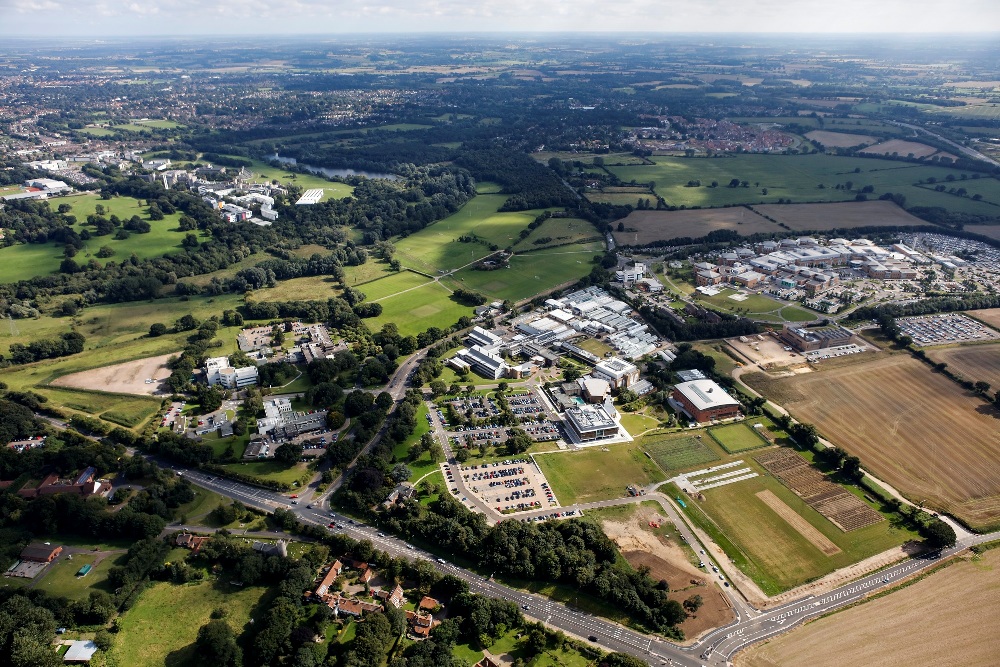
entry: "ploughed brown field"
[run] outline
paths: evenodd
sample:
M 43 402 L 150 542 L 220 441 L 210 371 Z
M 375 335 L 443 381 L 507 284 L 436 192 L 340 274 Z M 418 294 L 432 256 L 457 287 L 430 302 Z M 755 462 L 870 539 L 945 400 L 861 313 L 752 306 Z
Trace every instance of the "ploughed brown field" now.
M 959 373 L 964 377 L 974 382 L 983 381 L 990 383 L 991 387 L 990 394 L 1000 390 L 1000 343 L 995 344 L 975 345 L 945 349 L 931 350 L 927 352 L 928 356 L 936 362 L 945 362 L 951 371 Z
M 789 667 L 803 665 L 811 667 L 841 667 L 847 665 L 874 667 L 920 666 L 959 667 L 996 664 L 1000 641 L 993 619 L 1000 613 L 1000 550 L 986 552 L 976 563 L 966 560 L 952 565 L 908 587 L 881 598 L 818 620 L 742 652 L 735 657 L 737 667 Z
M 875 143 L 876 139 L 872 136 L 835 132 L 820 130 L 815 130 L 809 132 L 804 135 L 808 139 L 822 143 L 826 147 L 830 148 L 841 147 L 851 147 L 866 144 L 870 144 Z
M 756 205 L 751 207 L 756 211 L 786 225 L 793 230 L 812 230 L 819 231 L 845 228 L 895 226 L 934 226 L 908 213 L 891 201 L 878 201 L 801 204 L 776 204 Z
M 715 230 L 732 230 L 743 236 L 747 236 L 757 233 L 782 231 L 777 225 L 743 207 L 668 211 L 633 211 L 623 221 L 626 231 L 613 233 L 617 243 L 625 245 L 641 245 L 660 240 L 682 237 L 700 238 Z
M 817 371 L 774 380 L 758 372 L 742 376 L 745 382 L 784 407 L 797 419 L 815 425 L 822 436 L 862 459 L 863 466 L 913 500 L 952 514 L 975 528 L 1000 524 L 1000 412 L 972 393 L 964 390 L 946 376 L 933 372 L 926 364 L 906 355 L 893 355 L 869 361 L 863 359 L 824 369 L 820 364 Z

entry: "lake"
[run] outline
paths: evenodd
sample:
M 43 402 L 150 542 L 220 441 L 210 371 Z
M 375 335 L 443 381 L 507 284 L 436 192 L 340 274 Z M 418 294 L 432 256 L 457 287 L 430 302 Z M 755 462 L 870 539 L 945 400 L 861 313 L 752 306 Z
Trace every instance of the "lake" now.
M 270 159 L 285 164 L 295 165 L 314 173 L 322 174 L 328 177 L 334 177 L 363 176 L 369 178 L 376 178 L 392 180 L 401 180 L 400 176 L 395 174 L 387 173 L 372 172 L 363 170 L 345 169 L 335 169 L 310 165 L 305 163 L 299 164 L 295 158 L 289 157 L 284 157 L 277 154 L 268 157 Z

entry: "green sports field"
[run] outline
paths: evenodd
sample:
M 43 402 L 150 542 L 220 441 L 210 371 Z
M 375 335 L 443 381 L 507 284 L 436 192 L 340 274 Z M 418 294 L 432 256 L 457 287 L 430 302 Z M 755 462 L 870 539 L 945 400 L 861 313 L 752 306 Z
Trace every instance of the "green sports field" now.
M 424 285 L 403 293 L 380 298 L 379 302 L 384 309 L 379 317 L 365 320 L 371 330 L 379 330 L 385 323 L 392 322 L 397 324 L 400 334 L 405 336 L 421 332 L 432 326 L 444 329 L 456 323 L 461 316 L 472 316 L 473 309 L 451 300 L 449 291 L 440 284 L 427 281 Z M 363 287 L 376 284 L 372 283 Z
M 727 451 L 732 454 L 768 446 L 768 442 L 754 432 L 752 428 L 743 423 L 735 423 L 709 429 L 708 434 Z
M 643 451 L 647 452 L 661 469 L 669 473 L 679 471 L 691 469 L 720 459 L 719 455 L 705 442 L 706 438 L 702 433 L 693 434 L 685 432 L 678 433 L 656 433 L 645 436 L 638 441 Z
M 777 203 L 779 199 L 790 199 L 795 203 L 852 201 L 861 187 L 871 185 L 876 190 L 867 197 L 874 199 L 887 192 L 904 194 L 908 206 L 937 206 L 961 212 L 996 215 L 997 207 L 967 198 L 960 198 L 918 187 L 916 182 L 933 177 L 942 183 L 950 175 L 959 180 L 963 172 L 958 169 L 875 159 L 821 155 L 767 155 L 753 154 L 715 158 L 690 158 L 654 157 L 655 166 L 608 167 L 625 182 L 636 181 L 642 183 L 655 182 L 655 191 L 671 206 L 704 207 L 738 204 Z M 750 187 L 727 187 L 732 179 L 748 181 Z M 834 186 L 852 181 L 852 191 L 838 190 Z M 687 182 L 700 179 L 702 187 L 686 187 Z M 718 181 L 718 187 L 708 187 L 712 181 Z

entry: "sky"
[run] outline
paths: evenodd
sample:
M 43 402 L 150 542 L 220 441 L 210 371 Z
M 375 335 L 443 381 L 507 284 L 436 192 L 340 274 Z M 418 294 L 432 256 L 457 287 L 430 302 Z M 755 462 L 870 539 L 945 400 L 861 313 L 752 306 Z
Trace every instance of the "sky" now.
M 1000 0 L 737 0 L 228 0 L 0 0 L 0 35 L 88 37 L 162 35 L 268 35 L 435 32 L 452 33 L 491 32 L 806 33 L 1000 33 Z

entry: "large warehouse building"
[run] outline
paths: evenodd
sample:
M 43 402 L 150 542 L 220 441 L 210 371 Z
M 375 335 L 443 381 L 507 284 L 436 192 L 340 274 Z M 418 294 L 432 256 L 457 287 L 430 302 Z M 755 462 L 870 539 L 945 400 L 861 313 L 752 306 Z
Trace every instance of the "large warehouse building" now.
M 706 379 L 699 379 L 676 384 L 671 395 L 671 402 L 674 407 L 679 409 L 689 416 L 692 420 L 701 423 L 737 417 L 740 413 L 740 403 L 727 393 L 722 387 L 712 380 Z

